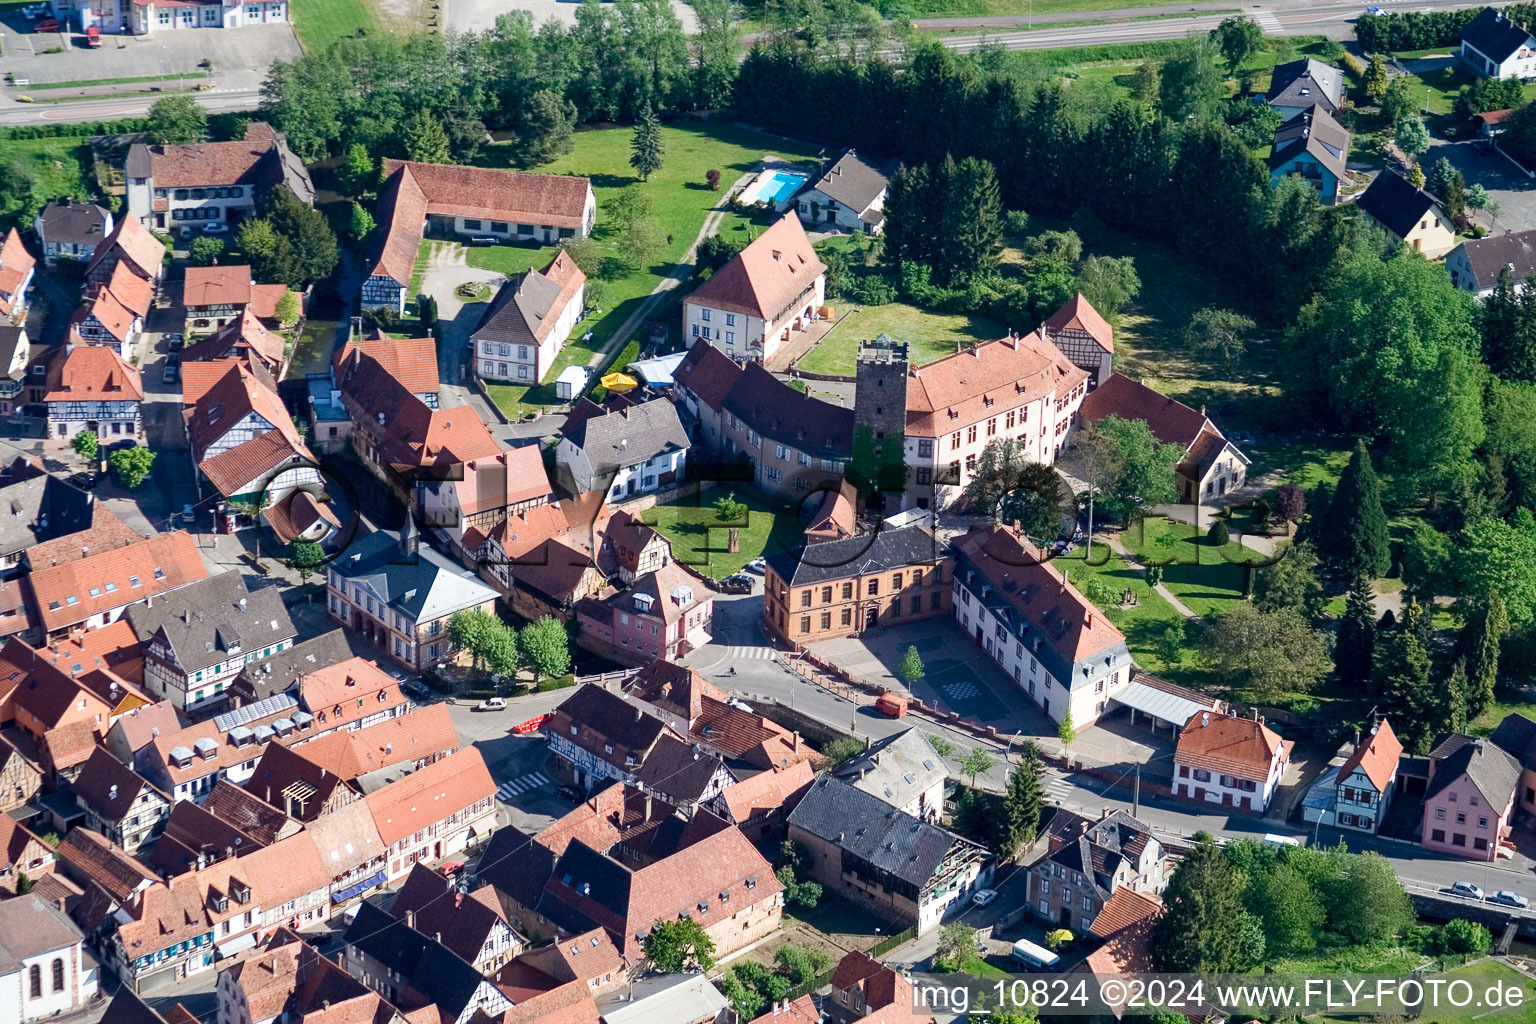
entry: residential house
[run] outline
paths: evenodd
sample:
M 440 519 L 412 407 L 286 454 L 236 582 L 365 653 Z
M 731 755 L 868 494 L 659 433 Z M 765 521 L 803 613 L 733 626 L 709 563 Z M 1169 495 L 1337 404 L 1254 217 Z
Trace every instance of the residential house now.
M 245 856 L 298 832 L 303 826 L 280 809 L 226 780 L 219 780 L 201 805 L 191 800 L 182 800 L 176 803 L 154 848 L 152 864 L 163 876 L 170 877 L 233 856 Z M 268 750 L 289 751 L 279 744 L 268 744 Z
M 81 304 L 71 318 L 69 325 L 71 342 L 110 348 L 126 360 L 134 355 L 134 343 L 144 326 L 144 322 L 153 304 L 155 289 L 154 281 L 139 277 L 126 261 L 120 261 L 106 280 L 87 284 Z
M 935 1018 L 916 1009 L 919 1003 L 910 981 L 897 970 L 880 963 L 862 952 L 849 952 L 838 962 L 831 980 L 831 993 L 825 1005 L 830 1018 L 843 1024 L 933 1024 Z M 801 1024 L 792 1015 L 779 1024 Z M 787 1016 L 792 1003 L 787 1005 L 780 1018 Z M 820 1018 L 812 1014 L 812 1024 Z
M 770 555 L 764 578 L 763 627 L 772 635 L 796 647 L 886 625 L 898 624 L 950 614 L 953 562 L 940 552 L 940 544 L 928 528 L 917 526 L 812 545 L 806 544 Z
M 308 823 L 335 813 L 357 801 L 361 797 L 340 775 L 332 772 L 312 758 L 315 753 L 314 747 L 337 737 L 347 737 L 355 734 L 342 732 L 294 747 L 269 742 L 263 750 L 250 777 L 243 785 L 243 789 L 254 797 L 281 809 L 281 813 L 296 821 Z M 379 843 L 371 819 L 364 827 L 374 831 L 375 844 Z
M 144 0 L 129 7 L 97 6 L 82 0 L 52 0 L 53 14 L 62 22 L 78 23 L 80 32 L 95 26 L 103 35 L 146 35 L 180 29 L 232 28 L 289 21 L 287 0 L 256 0 L 233 7 L 204 0 L 183 4 L 173 0 Z
M 112 903 L 119 905 L 129 902 L 136 894 L 158 881 L 153 871 L 127 854 L 100 834 L 83 827 L 76 827 L 66 832 L 56 848 L 58 872 L 94 894 L 98 891 Z M 38 840 L 36 845 L 47 853 L 50 866 L 55 854 Z
M 376 663 L 359 656 L 306 673 L 300 677 L 297 687 L 298 698 L 315 720 L 312 739 L 342 730 L 354 731 L 383 723 L 389 719 L 410 713 L 416 705 L 402 692 L 399 681 L 380 669 Z
M 187 334 L 203 335 L 219 331 L 249 313 L 259 320 L 275 320 L 276 305 L 288 291 L 285 284 L 253 284 L 252 269 L 249 265 L 216 265 L 186 268 L 182 296 Z M 277 339 L 277 346 L 281 347 L 281 339 Z
M 74 630 L 99 628 L 117 620 L 129 607 L 206 578 L 207 572 L 194 540 L 184 530 L 137 540 L 121 547 L 93 551 L 83 544 L 78 557 L 45 567 L 34 565 L 27 579 L 35 635 L 52 639 Z M 38 548 L 28 554 L 35 559 Z
M 593 537 L 600 541 L 606 510 L 601 492 L 583 498 L 535 506 L 502 520 L 482 536 L 478 530 L 466 531 L 460 546 L 473 551 L 478 572 L 524 618 L 536 619 L 547 613 L 566 620 L 573 619 L 578 602 L 601 593 L 608 579 L 591 554 Z
M 1120 974 L 1147 974 L 1156 970 L 1153 952 L 1158 922 L 1164 909 L 1160 900 L 1122 888 L 1106 903 L 1095 921 L 1090 934 L 1105 941 L 1082 962 L 1070 969 L 1069 973 L 1105 976 Z M 1114 995 L 1105 1001 L 1115 1019 L 1123 1019 L 1131 998 L 1123 995 Z M 1200 1017 L 1210 1019 L 1203 1011 Z
M 272 528 L 280 543 L 287 545 L 298 540 L 319 543 L 336 534 L 342 529 L 342 523 L 331 507 L 331 499 L 324 495 L 318 496 L 307 490 L 295 489 L 263 511 L 262 516 Z
M 1049 853 L 1029 867 L 1029 900 L 1033 909 L 1046 920 L 1080 934 L 1091 930 L 1115 894 L 1123 889 L 1153 897 L 1160 895 L 1168 883 L 1169 861 L 1149 826 L 1124 811 L 1113 811 L 1075 835 L 1054 838 Z
M 19 1024 L 65 1014 L 85 1007 L 98 993 L 98 967 L 84 950 L 84 936 L 62 909 L 34 894 L 0 902 L 0 1003 L 17 1015 L 7 1018 Z
M 1503 132 L 1503 124 L 1513 112 L 1513 108 L 1509 109 L 1482 112 L 1475 117 L 1478 127 L 1478 136 L 1484 139 L 1493 139 Z
M 679 659 L 710 642 L 715 590 L 677 564 L 670 562 L 658 569 L 637 578 L 628 590 L 611 592 L 581 601 L 577 607 L 578 641 L 588 648 L 628 663 L 642 664 L 655 659 Z
M 406 876 L 417 861 L 438 861 L 464 852 L 469 847 L 483 843 L 497 827 L 496 784 L 492 779 L 478 748 L 469 745 L 364 797 L 387 852 L 387 877 L 391 880 Z
M 304 674 L 347 660 L 360 652 L 344 629 L 338 628 L 321 635 L 295 644 L 256 663 L 248 663 L 226 690 L 231 706 L 236 708 L 262 700 L 274 694 L 294 690 Z
M 657 571 L 673 561 L 670 541 L 662 534 L 626 511 L 613 512 L 604 531 L 600 557 L 605 567 L 611 559 L 614 574 L 626 584 L 633 584 L 640 576 Z M 0 502 L 4 493 L 0 492 Z
M 69 440 L 77 434 L 89 431 L 104 439 L 141 436 L 143 427 L 141 405 L 144 395 L 140 374 L 113 347 L 87 346 L 68 346 L 63 358 L 55 361 L 50 373 L 45 397 L 49 436 Z
M 134 769 L 176 800 L 204 800 L 221 778 L 239 786 L 252 776 L 265 747 L 273 741 L 287 745 L 303 742 L 332 727 L 316 724 L 317 714 L 303 711 L 295 697 L 281 693 L 255 705 L 249 705 L 173 732 L 162 733 L 136 755 Z
M 615 504 L 674 486 L 682 480 L 690 444 L 673 402 L 658 399 L 607 412 L 583 398 L 566 423 L 556 450 L 556 466 L 562 483 L 573 493 L 607 491 L 607 500 Z
M 24 667 L 25 672 L 10 699 L 17 727 L 30 734 L 37 745 L 40 766 L 51 783 L 74 778 L 109 727 L 112 706 L 97 693 L 39 658 L 26 658 L 22 650 L 26 646 L 14 638 L 6 644 L 5 657 L 13 666 Z
M 386 159 L 382 167 L 386 180 L 380 194 L 376 233 L 362 293 L 363 307 L 387 307 L 403 312 L 410 297 L 406 295 L 413 274 L 415 259 L 424 231 L 444 236 L 490 238 L 500 242 L 531 242 L 548 244 L 589 234 L 595 222 L 596 203 L 589 179 L 575 176 L 525 173 L 464 166 L 432 164 Z
M 1438 744 L 1430 754 L 1429 778 L 1424 800 L 1421 844 L 1425 849 L 1469 859 L 1492 862 L 1511 853 L 1511 823 L 1522 772 L 1521 763 L 1494 743 L 1454 734 Z
M 874 235 L 880 234 L 884 226 L 884 204 L 890 176 L 895 170 L 895 162 L 873 160 L 849 149 L 812 185 L 796 197 L 797 212 L 802 220 L 813 229 L 823 231 L 837 229 Z
M 332 776 L 366 794 L 454 753 L 461 745 L 446 706 L 435 704 L 387 717 L 356 729 L 341 729 L 307 742 L 291 751 L 280 747 L 269 747 L 246 788 L 265 797 L 269 781 L 275 794 L 281 797 L 283 772 L 279 771 L 269 780 L 267 755 L 297 753 L 326 779 Z
M 1490 6 L 1485 8 L 1462 29 L 1459 54 L 1462 64 L 1477 77 L 1502 79 L 1511 77 L 1526 80 L 1536 76 L 1536 41 L 1524 26 L 1517 23 L 1503 11 Z
M 1340 69 L 1311 58 L 1305 58 L 1276 66 L 1273 70 L 1270 87 L 1266 95 L 1267 103 L 1287 120 L 1314 106 L 1320 107 L 1331 116 L 1337 114 L 1344 100 L 1345 92 L 1343 73 Z
M 505 918 L 493 886 L 483 885 L 470 893 L 457 889 L 455 881 L 422 863 L 416 863 L 390 906 L 389 913 L 423 935 L 433 937 L 485 976 L 493 974 L 525 948 L 527 941 L 515 932 Z
M 1268 162 L 1272 184 L 1276 184 L 1287 175 L 1297 174 L 1318 190 L 1325 206 L 1337 203 L 1341 184 L 1348 181 L 1347 160 L 1350 149 L 1350 134 L 1321 105 L 1315 104 L 1284 122 L 1275 132 Z
M 29 376 L 28 365 L 31 349 L 31 341 L 26 331 L 25 323 L 13 324 L 0 323 L 0 416 L 19 412 L 27 400 L 22 397 L 24 388 L 31 386 L 30 396 L 41 390 L 42 378 L 46 373 L 46 365 L 38 364 L 36 373 Z
M 240 221 L 255 214 L 270 191 L 282 185 L 301 202 L 312 206 L 316 191 L 305 165 L 288 148 L 285 137 L 261 121 L 249 122 L 241 141 L 171 145 L 136 143 L 129 148 L 125 163 L 127 214 L 147 228 L 163 231 L 201 230 L 205 224 L 218 223 L 233 229 Z
M 55 871 L 55 851 L 37 835 L 7 813 L 0 816 L 0 905 L 15 898 L 22 875 L 34 880 Z
M 793 1000 L 786 1000 L 781 1003 L 775 1000 L 767 1011 L 752 1020 L 749 1024 L 822 1024 L 823 1018 L 811 995 L 807 994 Z
M 435 341 L 431 338 L 395 339 L 376 334 L 372 337 L 350 339 L 332 358 L 332 373 L 337 386 L 356 391 L 366 391 L 388 387 L 409 393 L 433 410 L 439 407 L 440 383 Z
M 37 796 L 41 789 L 43 774 L 39 766 L 2 734 L 0 734 L 0 812 L 9 812 L 25 805 Z
M 904 813 L 923 821 L 937 822 L 942 814 L 947 773 L 944 760 L 935 752 L 922 730 L 906 729 L 871 743 L 863 752 L 834 767 L 832 774 L 859 789 L 878 797 Z
M 23 555 L 37 544 L 88 530 L 92 526 L 95 494 L 75 488 L 60 477 L 38 473 L 0 486 L 0 509 L 9 514 L 0 517 L 0 573 L 13 577 L 20 572 Z
M 1090 374 L 1087 384 L 1090 391 L 1109 378 L 1114 350 L 1113 328 L 1082 293 L 1078 292 L 1041 325 L 1040 331 L 1071 363 Z
M 430 528 L 444 531 L 463 554 L 466 561 L 474 561 L 487 534 L 509 517 L 548 503 L 553 491 L 544 468 L 541 445 L 534 443 L 510 448 L 493 455 L 472 459 L 462 464 L 462 471 L 441 479 L 425 481 L 421 489 L 424 522 Z
M 127 764 L 136 764 L 140 752 L 163 733 L 175 732 L 181 728 L 176 707 L 168 701 L 158 701 L 130 711 L 116 718 L 103 741 L 105 748 L 117 759 Z
M 1265 812 L 1289 762 L 1293 741 L 1285 740 L 1257 719 L 1203 712 L 1191 717 L 1180 733 L 1174 756 L 1174 795 L 1200 803 L 1213 803 L 1231 809 Z
M 1395 790 L 1397 770 L 1403 749 L 1386 719 L 1381 719 L 1365 737 L 1357 737 L 1353 745 L 1346 744 L 1310 791 L 1304 802 L 1304 820 L 1375 835 L 1387 813 Z
M 282 926 L 267 940 L 256 954 L 221 967 L 217 981 L 217 1024 L 344 1024 L 400 1024 L 404 1019 L 380 997 L 289 929 Z
M 778 844 L 784 840 L 787 829 L 786 818 L 809 788 L 814 778 L 814 768 L 809 760 L 800 760 L 780 769 L 765 771 L 726 786 L 709 806 L 712 811 L 739 829 L 756 844 Z
M 98 245 L 114 231 L 114 217 L 109 211 L 93 203 L 78 203 L 66 198 L 56 198 L 48 202 L 34 218 L 34 230 L 42 247 L 45 264 L 53 268 L 61 258 L 83 264 L 91 258 Z
M 853 482 L 845 478 L 835 489 L 830 487 L 822 491 L 819 505 L 810 505 L 802 509 L 802 519 L 805 524 L 804 534 L 807 544 L 816 544 L 828 541 L 845 539 L 855 535 L 857 526 L 858 491 Z
M 763 492 L 793 502 L 801 502 L 810 491 L 838 487 L 852 454 L 854 410 L 816 399 L 794 389 L 754 362 L 741 367 L 713 346 L 695 345 L 678 369 L 677 386 L 686 408 L 698 419 L 698 438 L 724 462 L 745 457 L 750 463 L 753 483 Z
M 482 380 L 503 383 L 536 384 L 545 377 L 585 311 L 585 274 L 563 249 L 543 270 L 528 269 L 519 279 L 503 283 L 470 339 L 476 372 Z
M 588 833 L 568 838 L 545 887 L 545 894 L 603 927 L 627 959 L 637 960 L 645 938 L 658 923 L 688 918 L 697 922 L 715 945 L 716 955 L 724 957 L 780 930 L 783 888 L 766 860 L 739 832 L 702 807 L 685 820 L 678 813 L 644 818 L 619 830 L 609 818 Z
M 1502 273 L 1508 268 L 1515 288 L 1521 288 L 1536 269 L 1536 230 L 1532 230 L 1472 239 L 1459 243 L 1446 258 L 1445 266 L 1454 285 L 1483 299 L 1493 294 Z
M 165 247 L 137 217 L 117 218 L 115 225 L 93 252 L 86 268 L 87 285 L 105 284 L 111 281 L 120 263 L 124 263 L 138 278 L 158 284 L 164 272 L 167 252 Z
M 1082 424 L 1092 426 L 1111 414 L 1121 419 L 1144 421 L 1160 442 L 1177 446 L 1184 452 L 1175 469 L 1180 500 L 1193 504 L 1220 504 L 1222 496 L 1244 485 L 1250 459 L 1228 439 L 1202 408 L 1198 411 L 1155 391 L 1143 383 L 1116 372 L 1083 400 L 1080 413 Z
M 223 327 L 185 349 L 182 354 L 182 363 L 229 359 L 237 359 L 250 366 L 259 361 L 274 379 L 281 379 L 287 368 L 286 343 L 282 335 L 268 329 L 251 307 L 247 306 Z
M 278 587 L 250 588 L 248 579 L 237 571 L 226 571 L 198 581 L 152 604 L 129 609 L 127 617 L 145 651 L 145 685 L 150 691 L 187 711 L 225 700 L 224 689 L 244 667 L 292 646 L 298 637 Z
M 1056 723 L 1069 716 L 1078 730 L 1105 715 L 1109 701 L 1123 695 L 1132 685 L 1132 663 L 1123 634 L 1059 572 L 1046 564 L 1042 554 L 1018 531 L 1001 524 L 972 530 L 955 542 L 955 598 L 951 607 L 963 630 Z
M 806 875 L 872 912 L 914 928 L 920 935 L 937 926 L 952 907 L 966 905 L 974 891 L 986 887 L 993 875 L 992 857 L 985 848 L 936 824 L 924 822 L 890 806 L 885 800 L 825 774 L 815 781 L 788 818 L 788 839 L 804 844 L 810 854 Z
M 1518 788 L 1517 801 L 1520 807 L 1528 813 L 1536 813 L 1536 722 L 1520 713 L 1512 713 L 1505 716 L 1491 736 L 1491 742 L 1514 758 L 1521 766 L 1521 776 Z
M 130 854 L 136 854 L 141 847 L 158 836 L 171 812 L 172 798 L 99 746 L 92 752 L 72 786 L 76 801 L 85 812 L 85 826 L 100 833 Z
M 544 728 L 557 773 L 588 789 L 613 781 L 632 782 L 636 771 L 643 765 L 662 736 L 669 733 L 677 740 L 682 737 L 656 716 L 599 686 L 587 684 L 581 686 L 556 708 Z
M 729 1024 L 738 1019 L 730 1001 L 707 977 L 698 972 L 645 977 L 627 986 L 625 992 L 611 994 L 598 1000 L 596 1008 L 603 1024 L 713 1024 Z
M 1392 171 L 1382 171 L 1356 202 L 1366 216 L 1383 228 L 1392 239 L 1421 253 L 1427 258 L 1433 259 L 1446 255 L 1456 244 L 1456 226 L 1434 198 Z
M 16 322 L 23 319 L 27 308 L 26 292 L 32 284 L 36 260 L 23 244 L 17 231 L 13 226 L 0 243 L 0 317 L 6 322 Z
M 416 549 L 410 523 L 403 537 L 382 531 L 355 539 L 343 556 L 327 564 L 327 605 L 332 618 L 388 650 L 393 658 L 418 673 L 443 661 L 460 659 L 464 654 L 453 650 L 447 636 L 447 622 L 455 612 L 478 609 L 493 613 L 497 594 L 468 571 L 453 564 L 429 548 Z
M 371 810 L 365 802 L 357 800 L 336 806 L 331 812 L 312 819 L 305 825 L 305 832 L 311 836 L 330 877 L 330 900 L 333 914 L 358 898 L 372 893 L 391 878 L 387 865 L 388 844 L 383 837 L 379 822 L 375 821 Z M 436 820 L 426 814 L 427 820 Z
M 489 979 L 444 944 L 412 928 L 406 920 L 393 918 L 366 901 L 343 935 L 345 946 L 340 962 L 347 972 L 405 1013 L 427 1008 L 432 1020 L 448 1024 L 469 1024 L 473 1018 L 498 1019 L 513 1006 L 511 1000 Z
M 791 333 L 808 329 L 824 302 L 825 268 L 812 247 L 797 216 L 786 214 L 767 229 L 683 300 L 683 334 L 692 346 L 701 338 L 733 359 L 770 361 L 781 346 L 789 342 Z

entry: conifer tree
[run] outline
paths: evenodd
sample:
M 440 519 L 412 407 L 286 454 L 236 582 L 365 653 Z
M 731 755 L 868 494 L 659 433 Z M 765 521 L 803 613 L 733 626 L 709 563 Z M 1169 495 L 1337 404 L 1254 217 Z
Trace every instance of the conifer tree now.
M 1496 684 L 1502 637 L 1509 631 L 1509 620 L 1502 597 L 1496 591 L 1490 595 L 1486 606 L 1467 628 L 1474 631 L 1465 649 L 1469 659 L 1468 672 L 1467 713 L 1469 718 L 1475 718 L 1492 703 Z
M 1199 840 L 1174 872 L 1163 897 L 1167 910 L 1156 926 L 1153 955 L 1158 970 L 1168 972 L 1230 972 L 1246 970 L 1262 957 L 1264 944 L 1261 924 L 1243 905 L 1240 878 L 1208 833 L 1199 833 Z
M 639 122 L 636 127 L 632 143 L 631 165 L 639 174 L 642 180 L 646 180 L 662 167 L 664 149 L 660 123 L 649 101 L 647 101 L 642 109 Z
M 1341 477 L 1328 507 L 1327 521 L 1319 526 L 1319 552 L 1333 571 L 1351 576 L 1362 575 L 1372 578 L 1384 575 L 1390 566 L 1390 549 L 1386 515 L 1382 506 L 1380 484 L 1363 440 L 1358 440 L 1353 454 Z
M 1021 765 L 1011 774 L 1004 798 L 1004 807 L 1013 848 L 1006 853 L 1012 854 L 1035 839 L 1038 831 L 1044 799 L 1044 766 L 1035 743 L 1025 743 Z

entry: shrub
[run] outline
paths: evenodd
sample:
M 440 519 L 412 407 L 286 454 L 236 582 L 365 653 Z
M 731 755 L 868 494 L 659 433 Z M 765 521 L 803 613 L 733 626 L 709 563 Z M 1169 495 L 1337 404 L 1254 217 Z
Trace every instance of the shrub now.
M 1210 546 L 1218 547 L 1226 545 L 1230 540 L 1230 532 L 1225 520 L 1218 520 L 1212 524 L 1207 533 L 1207 539 Z
M 1491 947 L 1491 934 L 1488 928 L 1481 924 L 1463 919 L 1455 919 L 1448 922 L 1441 930 L 1440 937 L 1442 948 L 1448 953 L 1454 954 L 1473 953 L 1486 953 Z

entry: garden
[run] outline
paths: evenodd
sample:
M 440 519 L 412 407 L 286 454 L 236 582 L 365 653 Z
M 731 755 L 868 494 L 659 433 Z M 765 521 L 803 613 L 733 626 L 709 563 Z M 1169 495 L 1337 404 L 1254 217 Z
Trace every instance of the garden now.
M 642 520 L 664 535 L 671 544 L 675 560 L 717 580 L 738 572 L 753 559 L 793 549 L 802 538 L 798 510 L 765 498 L 749 486 L 732 492 L 719 488 L 711 488 L 668 504 L 656 506 L 642 514 Z M 717 500 L 729 495 L 746 508 L 746 514 L 737 518 L 722 518 L 716 506 Z M 731 530 L 737 530 L 738 551 L 729 551 Z

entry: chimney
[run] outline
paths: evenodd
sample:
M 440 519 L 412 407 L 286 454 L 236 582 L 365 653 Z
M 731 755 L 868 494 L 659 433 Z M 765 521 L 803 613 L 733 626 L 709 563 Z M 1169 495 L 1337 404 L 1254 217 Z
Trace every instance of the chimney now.
M 652 805 L 652 795 L 647 791 L 644 798 L 644 819 L 648 821 L 651 817 Z
M 413 930 L 415 929 L 415 911 L 409 909 L 406 911 L 405 918 L 407 927 Z
M 1092 612 L 1087 612 L 1085 616 L 1084 624 L 1086 629 L 1091 630 L 1093 626 L 1093 617 Z
M 462 908 L 463 898 L 463 892 L 455 892 L 455 910 Z

